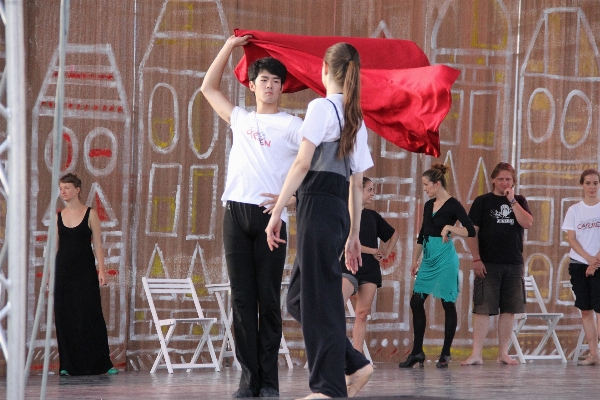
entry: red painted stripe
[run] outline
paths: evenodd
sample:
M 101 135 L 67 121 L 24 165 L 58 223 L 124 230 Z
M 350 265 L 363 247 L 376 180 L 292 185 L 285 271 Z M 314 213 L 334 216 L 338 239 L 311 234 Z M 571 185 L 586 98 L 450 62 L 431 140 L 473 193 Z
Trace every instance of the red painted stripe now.
M 71 139 L 69 135 L 65 133 L 63 133 L 63 140 L 66 142 L 67 146 L 67 154 L 65 164 L 62 169 L 65 170 L 71 165 L 73 157 L 73 147 Z
M 31 370 L 42 370 L 43 368 L 43 364 L 39 365 L 33 365 L 31 366 Z M 49 364 L 49 368 L 52 369 L 58 368 L 59 366 L 59 364 Z
M 98 148 L 94 149 L 91 149 L 89 153 L 89 157 L 91 158 L 104 157 L 111 157 L 112 153 L 111 149 L 103 149 Z
M 108 80 L 110 81 L 114 80 L 114 75 L 109 73 L 92 73 L 80 72 L 66 71 L 65 74 L 65 78 L 77 79 L 100 80 Z M 55 71 L 53 74 L 54 77 L 58 77 L 58 71 Z
M 117 106 L 113 104 L 95 105 L 80 103 L 65 103 L 64 106 L 69 109 L 73 109 L 74 108 L 78 110 L 82 109 L 86 111 L 90 109 L 94 111 L 101 110 L 105 112 L 115 112 L 123 114 L 124 110 L 122 106 Z M 56 103 L 50 101 L 44 101 L 39 104 L 43 107 L 54 108 Z

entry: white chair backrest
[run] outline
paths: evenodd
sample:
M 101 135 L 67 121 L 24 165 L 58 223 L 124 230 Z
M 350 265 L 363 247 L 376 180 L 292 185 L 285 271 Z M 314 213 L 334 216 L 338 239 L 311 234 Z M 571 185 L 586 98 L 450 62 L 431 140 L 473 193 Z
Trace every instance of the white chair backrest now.
M 177 300 L 178 296 L 176 295 L 184 295 L 180 297 L 184 299 L 187 297 L 191 298 L 194 304 L 195 309 L 199 318 L 205 318 L 194 286 L 191 278 L 179 279 L 165 279 L 149 278 L 143 277 L 142 280 L 146 293 L 154 317 L 156 308 L 154 304 L 154 299 L 152 294 L 159 294 L 158 299 L 163 300 Z
M 530 291 L 534 293 L 536 301 L 536 302 L 540 308 L 542 313 L 547 314 L 547 310 L 544 303 L 543 299 L 540 293 L 534 278 L 531 276 L 526 276 L 524 279 L 525 287 L 526 291 Z

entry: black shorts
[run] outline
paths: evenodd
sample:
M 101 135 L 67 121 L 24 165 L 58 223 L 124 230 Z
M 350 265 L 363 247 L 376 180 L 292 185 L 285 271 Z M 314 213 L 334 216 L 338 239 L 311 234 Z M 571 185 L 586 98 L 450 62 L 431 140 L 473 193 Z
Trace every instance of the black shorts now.
M 362 279 L 359 280 L 355 275 L 343 272 L 341 277 L 345 278 L 353 285 L 354 289 L 353 294 L 352 292 L 351 296 L 355 295 L 358 291 L 359 286 L 364 284 L 371 283 L 375 284 L 375 283 Z
M 524 281 L 523 279 L 524 269 L 523 265 L 484 263 L 486 270 L 485 278 L 481 278 L 475 277 L 474 283 L 473 302 L 473 313 L 485 315 L 496 315 L 500 313 L 509 313 L 511 314 L 524 313 L 526 301 Z
M 585 273 L 588 265 L 576 263 L 569 263 L 569 272 L 571 277 L 570 281 L 576 298 L 575 302 L 575 306 L 581 310 L 594 310 L 596 313 L 600 313 L 600 272 L 596 271 L 594 275 L 586 277 Z

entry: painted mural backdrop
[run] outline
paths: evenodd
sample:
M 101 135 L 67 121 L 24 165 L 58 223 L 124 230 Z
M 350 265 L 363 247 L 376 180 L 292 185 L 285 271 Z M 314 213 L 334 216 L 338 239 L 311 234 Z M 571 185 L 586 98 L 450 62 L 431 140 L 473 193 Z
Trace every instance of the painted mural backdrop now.
M 222 201 L 231 138 L 227 125 L 219 120 L 199 91 L 206 69 L 235 27 L 298 34 L 412 39 L 423 48 L 433 63 L 444 63 L 462 71 L 452 91 L 453 107 L 440 129 L 442 156 L 438 159 L 404 151 L 371 132 L 368 142 L 376 165 L 366 173 L 376 184 L 374 208 L 400 232 L 400 239 L 390 258 L 382 263 L 384 282 L 374 301 L 366 341 L 374 361 L 398 361 L 409 348 L 412 340 L 409 300 L 412 281 L 408 272 L 424 201 L 419 175 L 434 162 L 443 161 L 452 167 L 448 177 L 451 193 L 468 208 L 475 197 L 490 190 L 490 172 L 499 160 L 513 163 L 518 173 L 518 192 L 527 197 L 535 220 L 525 239 L 526 272 L 535 277 L 549 311 L 565 312 L 558 334 L 568 355 L 580 332 L 571 293 L 559 283 L 567 279 L 568 247 L 560 227 L 567 208 L 581 198 L 577 175 L 585 168 L 598 166 L 600 73 L 599 69 L 600 11 L 595 0 L 521 2 L 517 0 L 301 1 L 166 0 L 81 2 L 72 0 L 67 66 L 62 171 L 78 173 L 84 182 L 82 198 L 99 211 L 110 283 L 101 289 L 113 360 L 120 369 L 148 370 L 159 348 L 140 278 L 145 277 L 193 278 L 206 315 L 219 317 L 219 306 L 205 285 L 227 282 L 221 237 Z M 30 150 L 29 155 L 29 330 L 38 296 L 50 210 L 51 133 L 57 75 L 58 0 L 30 3 L 26 8 Z M 470 253 L 464 239 L 454 238 L 461 262 L 458 330 L 455 342 L 455 357 L 459 359 L 470 347 L 471 329 L 470 303 L 473 278 Z M 253 96 L 234 79 L 231 72 L 242 53 L 236 51 L 226 70 L 221 87 L 234 103 L 247 108 L 254 107 Z M 439 302 L 429 301 L 426 353 L 436 355 L 443 338 L 443 314 Z M 295 365 L 304 364 L 302 333 L 284 308 L 284 333 Z M 192 353 L 202 330 L 194 328 L 176 332 L 176 352 L 184 358 Z M 308 91 L 282 97 L 282 110 L 303 117 L 307 103 L 316 95 Z M 289 275 L 295 252 L 295 217 L 292 213 L 289 229 L 290 244 L 285 276 Z M 43 325 L 36 344 L 34 369 L 41 369 L 43 338 L 48 327 Z M 210 332 L 218 352 L 225 331 L 219 323 Z M 188 305 L 183 302 L 169 312 L 181 316 Z M 5 219 L 4 192 L 0 191 L 0 218 Z M 54 344 L 51 364 L 58 369 L 58 355 Z M 487 343 L 493 351 L 497 335 L 490 333 Z M 525 349 L 531 339 L 522 339 Z

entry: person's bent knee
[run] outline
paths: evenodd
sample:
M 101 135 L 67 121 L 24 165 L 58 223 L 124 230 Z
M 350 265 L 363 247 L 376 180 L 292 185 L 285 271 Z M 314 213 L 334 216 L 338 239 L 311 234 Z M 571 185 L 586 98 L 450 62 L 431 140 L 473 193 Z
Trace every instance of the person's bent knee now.
M 355 312 L 355 317 L 356 319 L 364 322 L 365 321 L 367 321 L 369 315 L 370 309 L 368 310 L 361 310 L 357 309 Z
M 412 310 L 419 310 L 424 308 L 424 306 L 425 298 L 423 294 L 417 293 L 413 293 L 413 294 L 410 301 L 410 306 Z

